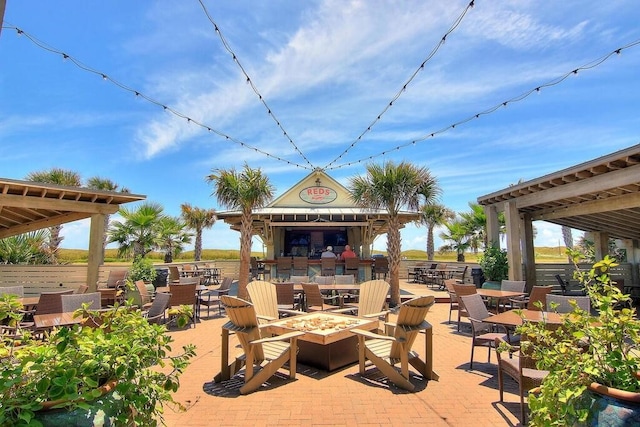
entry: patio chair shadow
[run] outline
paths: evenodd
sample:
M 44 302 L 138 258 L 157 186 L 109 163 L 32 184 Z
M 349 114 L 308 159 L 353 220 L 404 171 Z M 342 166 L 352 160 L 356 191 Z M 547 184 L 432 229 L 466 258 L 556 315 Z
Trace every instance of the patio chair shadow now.
M 347 378 L 371 387 L 375 387 L 389 390 L 394 394 L 411 394 L 419 392 L 426 389 L 428 382 L 420 375 L 410 371 L 410 381 L 416 386 L 413 392 L 400 388 L 388 380 L 388 378 L 378 369 L 374 367 L 368 367 L 364 375 L 358 373 L 354 373 L 346 375 Z
M 213 381 L 207 382 L 203 384 L 203 391 L 209 395 L 218 397 L 235 398 L 242 396 L 240 393 L 240 389 L 244 384 L 244 369 L 230 379 L 219 383 Z M 261 385 L 254 393 L 259 393 L 263 391 L 272 390 L 296 381 L 295 379 L 290 379 L 288 375 L 280 372 L 277 372 L 266 382 Z
M 506 414 L 508 413 L 513 417 L 517 418 L 520 412 L 520 406 L 519 402 L 501 402 L 498 401 L 490 403 L 494 408 L 502 417 L 504 421 L 506 426 L 513 427 L 520 427 L 524 425 L 521 422 L 513 423 Z
M 239 389 L 244 383 L 244 369 L 228 380 L 218 383 L 211 381 L 203 384 L 203 391 L 210 395 L 220 397 L 227 397 L 232 398 L 241 396 Z M 349 368 L 348 367 L 330 372 L 297 362 L 296 375 L 302 375 L 314 379 L 319 380 L 335 374 L 342 370 Z M 257 392 L 274 389 L 283 386 L 296 380 L 291 380 L 287 374 L 279 371 L 266 382 L 261 385 Z M 288 363 L 283 366 L 287 367 Z

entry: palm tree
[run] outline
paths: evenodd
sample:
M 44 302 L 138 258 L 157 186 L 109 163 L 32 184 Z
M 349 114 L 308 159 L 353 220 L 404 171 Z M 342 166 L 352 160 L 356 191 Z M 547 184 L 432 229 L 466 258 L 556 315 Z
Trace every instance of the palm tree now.
M 188 227 L 195 231 L 194 261 L 200 261 L 202 252 L 202 234 L 204 229 L 210 229 L 215 223 L 216 219 L 216 213 L 214 209 L 205 209 L 196 207 L 192 207 L 188 202 L 181 205 L 181 214 Z
M 561 229 L 562 234 L 564 243 L 566 248 L 569 249 L 573 249 L 573 240 L 571 228 L 567 226 L 562 226 Z M 569 254 L 568 257 L 569 262 L 573 261 L 572 260 L 571 256 Z
M 433 204 L 425 204 L 421 206 L 420 211 L 421 215 L 419 220 L 415 221 L 419 225 L 425 225 L 427 228 L 427 242 L 426 246 L 427 258 L 430 262 L 434 260 L 434 234 L 433 234 L 435 227 L 445 224 L 448 221 L 455 219 L 455 212 L 440 204 L 435 203 Z
M 407 162 L 396 163 L 388 162 L 382 165 L 371 164 L 366 167 L 367 172 L 366 176 L 357 176 L 350 179 L 349 189 L 354 202 L 360 206 L 387 210 L 389 217 L 387 236 L 387 251 L 389 262 L 391 297 L 390 304 L 394 306 L 400 304 L 399 273 L 399 268 L 401 257 L 401 241 L 399 212 L 404 208 L 417 211 L 423 199 L 426 204 L 433 203 L 440 193 L 440 189 L 435 178 L 426 167 L 417 167 Z
M 262 207 L 272 200 L 275 189 L 260 169 L 252 169 L 245 163 L 243 170 L 239 172 L 232 168 L 228 170 L 220 169 L 212 170 L 213 174 L 207 175 L 206 180 L 214 185 L 214 192 L 220 204 L 230 209 L 240 209 L 242 213 L 240 231 L 240 268 L 238 290 L 238 297 L 245 299 L 249 297 L 246 289 L 249 279 L 251 248 L 253 234 L 252 221 L 252 209 Z
M 122 193 L 130 193 L 130 189 L 123 187 L 109 179 L 96 176 L 88 179 L 87 182 L 87 187 L 93 189 L 103 191 L 109 191 L 114 192 L 118 191 Z M 106 248 L 107 242 L 107 231 L 109 227 L 110 215 L 105 213 L 104 223 L 103 248 L 102 250 L 101 261 L 104 261 L 104 253 Z
M 186 231 L 188 225 L 179 218 L 169 216 L 165 216 L 158 221 L 156 243 L 157 247 L 165 252 L 164 262 L 169 263 L 173 262 L 173 258 L 179 255 L 183 250 L 185 245 L 191 243 L 192 234 Z
M 457 262 L 464 262 L 465 260 L 464 252 L 470 247 L 470 239 L 466 222 L 463 220 L 457 219 L 445 224 L 446 230 L 440 233 L 440 237 L 444 240 L 452 243 L 444 245 L 440 248 L 440 252 L 453 251 L 457 252 Z
M 0 239 L 0 262 L 7 264 L 47 264 L 51 263 L 51 258 L 47 244 L 49 231 L 47 228 Z
M 163 208 L 159 203 L 146 202 L 133 209 L 129 209 L 125 207 L 121 207 L 118 212 L 124 221 L 115 221 L 111 224 L 108 232 L 109 236 L 108 243 L 117 242 L 119 245 L 118 256 L 136 258 L 140 256 L 144 257 L 148 253 L 157 247 L 157 243 L 159 223 L 164 216 L 163 212 Z
M 59 168 L 51 168 L 53 169 L 42 171 L 32 172 L 27 175 L 25 179 L 28 181 L 67 186 L 80 187 L 81 185 L 81 176 L 76 172 Z M 56 256 L 58 248 L 63 238 L 60 235 L 62 229 L 62 225 L 56 225 L 49 228 L 49 240 L 48 244 L 53 263 L 56 263 Z

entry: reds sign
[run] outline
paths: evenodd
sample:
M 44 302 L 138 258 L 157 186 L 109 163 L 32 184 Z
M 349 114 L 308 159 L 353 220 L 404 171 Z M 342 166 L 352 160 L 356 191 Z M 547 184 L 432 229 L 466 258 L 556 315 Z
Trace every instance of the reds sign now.
M 300 199 L 308 203 L 315 204 L 325 204 L 334 201 L 337 197 L 336 191 L 330 188 L 321 186 L 315 186 L 313 187 L 308 187 L 300 191 L 299 195 Z

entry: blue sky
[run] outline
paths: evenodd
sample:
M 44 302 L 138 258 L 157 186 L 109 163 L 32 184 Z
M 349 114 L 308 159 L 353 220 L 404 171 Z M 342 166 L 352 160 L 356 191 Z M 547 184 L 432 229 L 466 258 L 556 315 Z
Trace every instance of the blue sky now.
M 407 160 L 426 167 L 437 177 L 443 191 L 441 203 L 461 213 L 479 196 L 640 143 L 640 45 L 632 46 L 589 70 L 582 70 L 517 102 L 502 103 L 562 77 L 640 39 L 640 14 L 636 1 L 476 1 L 441 46 L 439 42 L 465 10 L 469 1 L 281 1 L 211 0 L 135 2 L 118 0 L 106 2 L 8 0 L 0 40 L 0 177 L 22 179 L 30 172 L 60 167 L 77 171 L 84 178 L 104 176 L 164 206 L 167 214 L 178 215 L 181 202 L 222 211 L 204 178 L 215 168 L 240 168 L 244 162 L 265 170 L 280 194 L 311 172 L 308 167 L 329 167 L 327 172 L 342 183 L 363 172 L 368 161 Z M 239 248 L 239 236 L 220 221 L 204 235 L 205 248 Z M 64 225 L 62 247 L 82 248 L 88 245 L 88 223 L 78 222 Z M 537 222 L 536 246 L 556 246 L 562 238 L 556 226 Z M 403 249 L 425 249 L 426 229 L 410 226 L 403 230 Z M 107 81 L 40 47 L 12 27 L 110 77 Z M 214 130 L 212 133 L 112 84 L 110 78 Z M 271 111 L 270 116 L 209 21 L 202 3 Z M 495 111 L 450 128 L 455 124 L 497 106 Z M 385 238 L 378 238 L 373 247 L 384 250 Z

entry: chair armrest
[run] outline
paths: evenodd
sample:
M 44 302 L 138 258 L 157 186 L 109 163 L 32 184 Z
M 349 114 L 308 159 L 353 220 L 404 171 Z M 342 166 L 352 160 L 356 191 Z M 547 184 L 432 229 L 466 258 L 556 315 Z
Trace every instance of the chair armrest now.
M 278 311 L 278 312 L 282 314 L 299 315 L 304 313 L 301 311 L 289 309 L 285 309 L 279 308 Z
M 351 332 L 357 335 L 359 335 L 368 338 L 376 339 L 380 339 L 389 341 L 393 341 L 397 340 L 393 337 L 384 335 L 377 334 L 373 332 L 359 329 L 355 329 L 351 330 Z
M 263 320 L 272 321 L 277 320 L 279 319 L 269 316 L 256 314 L 256 316 L 259 320 Z
M 383 316 L 388 316 L 390 312 L 389 310 L 385 310 L 377 313 L 372 313 L 361 316 L 364 318 L 375 318 Z
M 271 337 L 267 337 L 256 340 L 249 342 L 252 344 L 258 344 L 270 342 L 282 341 L 286 341 L 306 334 L 302 331 L 293 331 L 280 335 Z

